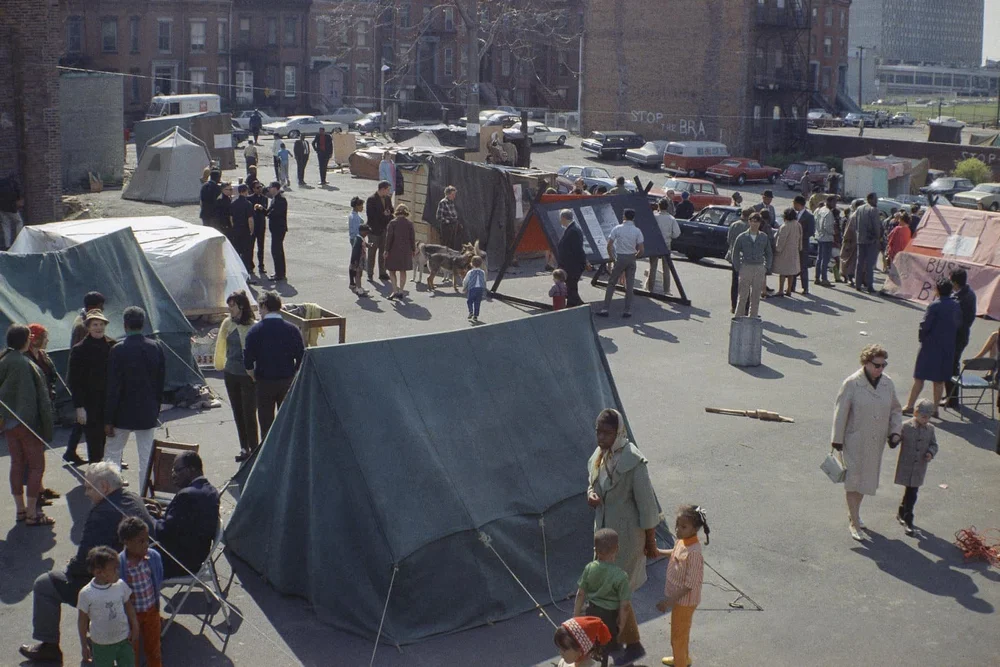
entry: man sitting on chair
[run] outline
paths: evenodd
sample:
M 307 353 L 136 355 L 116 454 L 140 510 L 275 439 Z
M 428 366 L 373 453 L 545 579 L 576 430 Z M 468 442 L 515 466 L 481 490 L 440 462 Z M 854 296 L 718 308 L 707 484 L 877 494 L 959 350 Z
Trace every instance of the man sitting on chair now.
M 155 520 L 153 536 L 162 546 L 164 578 L 188 576 L 188 571 L 196 574 L 209 554 L 218 527 L 220 500 L 218 492 L 203 475 L 203 464 L 198 453 L 188 451 L 176 456 L 170 477 L 179 490 L 160 517 L 158 510 L 153 509 Z

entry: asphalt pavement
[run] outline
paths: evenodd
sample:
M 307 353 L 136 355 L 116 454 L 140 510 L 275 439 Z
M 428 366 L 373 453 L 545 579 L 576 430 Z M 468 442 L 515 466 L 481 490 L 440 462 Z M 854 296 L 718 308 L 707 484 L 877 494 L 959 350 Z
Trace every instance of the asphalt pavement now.
M 1000 458 L 994 451 L 996 426 L 987 404 L 979 411 L 946 412 L 936 424 L 941 452 L 931 464 L 915 510 L 919 537 L 906 538 L 894 517 L 903 490 L 892 483 L 896 453 L 886 450 L 878 496 L 866 499 L 861 511 L 870 530 L 863 544 L 850 540 L 842 489 L 830 483 L 818 467 L 829 449 L 833 401 L 843 379 L 857 369 L 861 347 L 879 341 L 890 351 L 888 372 L 902 398 L 909 390 L 922 309 L 908 303 L 856 292 L 840 285 L 765 303 L 763 365 L 742 370 L 727 364 L 730 269 L 723 261 L 688 262 L 676 257 L 676 267 L 692 305 L 688 308 L 637 297 L 632 320 L 621 320 L 622 300 L 616 296 L 610 318 L 596 323 L 639 448 L 647 455 L 654 487 L 668 516 L 683 502 L 707 507 L 713 540 L 703 549 L 708 566 L 702 604 L 693 621 L 692 654 L 699 665 L 997 664 L 996 608 L 1000 603 L 1000 573 L 981 564 L 966 563 L 952 541 L 961 528 L 1000 529 Z M 308 168 L 312 187 L 292 187 L 289 199 L 288 282 L 276 287 L 290 302 L 312 301 L 347 317 L 348 343 L 467 327 L 465 301 L 447 286 L 432 294 L 413 284 L 409 304 L 386 301 L 387 287 L 375 285 L 376 299 L 359 299 L 347 290 L 347 215 L 351 196 L 371 194 L 375 183 L 335 173 L 328 188 L 319 188 L 314 164 Z M 319 622 L 305 601 L 280 595 L 240 562 L 226 556 L 219 562 L 224 584 L 231 579 L 228 598 L 242 617 L 226 644 L 187 612 L 163 641 L 167 665 L 368 665 L 372 659 L 372 641 L 342 634 Z M 79 539 L 88 503 L 55 451 L 47 455 L 46 484 L 64 493 L 49 512 L 58 522 L 53 531 L 14 524 L 11 497 L 0 498 L 0 515 L 9 519 L 0 547 L 1 665 L 20 665 L 16 646 L 31 639 L 31 583 L 38 574 L 64 565 Z M 512 620 L 404 647 L 379 646 L 373 664 L 410 667 L 454 665 L 523 666 L 554 664 L 556 654 L 550 624 L 536 612 Z M 235 473 L 236 435 L 228 403 L 221 408 L 198 412 L 177 409 L 164 413 L 160 437 L 200 444 L 209 479 L 219 486 Z M 648 657 L 636 664 L 652 666 L 669 653 L 669 623 L 653 607 L 663 587 L 663 563 L 650 567 L 650 581 L 634 598 Z M 122 201 L 117 191 L 80 196 L 99 215 L 170 215 L 196 222 L 197 206 L 170 207 Z M 504 282 L 505 292 L 544 300 L 550 283 L 540 261 L 524 262 Z M 707 406 L 773 410 L 796 420 L 786 425 L 704 413 Z M 536 164 L 544 167 L 597 162 L 572 146 L 535 150 Z M 487 324 L 530 316 L 532 311 L 493 300 L 483 304 L 482 320 Z M 75 614 L 64 606 L 62 645 L 70 665 L 79 657 Z M 981 319 L 973 328 L 971 348 L 977 348 L 997 326 Z M 552 618 L 564 618 L 572 602 L 546 607 Z M 612 175 L 636 173 L 631 164 L 610 163 Z M 581 295 L 592 304 L 603 294 L 585 283 Z M 236 501 L 229 493 L 223 499 L 224 516 L 231 514 Z M 210 374 L 209 385 L 224 397 L 221 378 Z M 566 461 L 579 469 L 583 485 L 586 461 Z M 129 443 L 125 459 L 135 463 L 135 446 Z M 463 586 L 443 574 L 441 586 Z M 746 186 L 740 192 L 759 192 L 765 186 Z M 319 343 L 335 344 L 332 330 Z M 64 444 L 68 432 L 60 431 L 54 441 Z

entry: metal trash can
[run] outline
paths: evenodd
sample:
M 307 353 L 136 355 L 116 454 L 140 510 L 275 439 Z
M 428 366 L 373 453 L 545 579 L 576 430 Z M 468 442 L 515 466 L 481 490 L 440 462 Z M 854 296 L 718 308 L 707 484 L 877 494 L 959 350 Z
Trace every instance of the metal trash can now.
M 759 317 L 736 317 L 731 320 L 729 354 L 729 364 L 742 367 L 758 366 L 761 364 L 763 323 Z

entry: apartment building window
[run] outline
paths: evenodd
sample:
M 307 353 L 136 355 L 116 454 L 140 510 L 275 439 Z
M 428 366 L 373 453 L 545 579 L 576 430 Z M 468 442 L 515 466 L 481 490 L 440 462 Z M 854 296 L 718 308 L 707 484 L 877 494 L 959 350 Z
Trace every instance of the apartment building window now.
M 206 72 L 204 68 L 201 69 L 191 69 L 189 73 L 190 89 L 191 93 L 205 93 Z
M 296 65 L 286 65 L 284 68 L 284 97 L 288 98 L 292 98 L 296 97 Z
M 130 75 L 129 79 L 130 89 L 130 103 L 135 104 L 140 102 L 140 94 L 141 70 L 137 68 L 133 68 L 129 70 Z
M 237 70 L 235 73 L 235 85 L 237 100 L 242 103 L 251 103 L 254 97 L 253 93 L 254 81 L 253 72 L 249 70 Z
M 830 67 L 825 67 L 822 69 L 821 82 L 821 86 L 824 91 L 830 88 L 831 84 L 832 71 Z
M 101 31 L 102 39 L 102 51 L 105 53 L 113 53 L 117 52 L 118 26 L 116 18 L 103 18 Z
M 67 53 L 80 53 L 83 49 L 83 17 L 77 16 L 72 16 L 67 18 Z
M 171 35 L 172 21 L 169 19 L 158 19 L 157 26 L 158 50 L 162 53 L 171 53 Z
M 366 94 L 366 89 L 365 82 L 359 80 L 356 83 L 355 91 L 356 89 L 356 96 L 363 99 Z
M 298 19 L 295 17 L 286 17 L 284 23 L 284 46 L 295 46 L 297 43 L 297 37 Z
M 826 7 L 824 14 L 824 25 L 827 27 L 833 27 L 833 7 Z
M 444 16 L 445 30 L 450 31 L 455 30 L 454 19 L 454 10 L 451 6 L 444 9 Z
M 277 46 L 278 42 L 278 18 L 267 18 L 267 46 Z
M 403 28 L 409 28 L 411 25 L 411 3 L 405 3 L 399 6 L 399 26 Z
M 220 19 L 217 24 L 217 35 L 218 53 L 226 53 L 229 49 L 229 24 L 228 19 Z
M 501 76 L 509 76 L 511 68 L 511 55 L 509 50 L 503 49 L 501 52 Z
M 239 22 L 239 44 L 245 46 L 249 46 L 251 37 L 251 20 L 247 17 L 242 17 Z
M 192 20 L 190 23 L 190 44 L 191 52 L 196 53 L 204 52 L 206 47 L 206 20 Z
M 454 53 L 452 47 L 446 47 L 444 50 L 444 75 L 448 77 L 453 76 L 454 64 Z
M 129 20 L 130 44 L 130 53 L 139 53 L 140 27 L 140 17 L 130 17 Z
M 566 51 L 561 50 L 557 52 L 558 72 L 558 76 L 563 77 L 571 76 L 571 72 L 568 63 L 568 55 Z
M 229 91 L 228 68 L 220 67 L 217 70 L 217 80 L 219 93 L 222 97 L 227 98 L 229 97 Z
M 828 57 L 832 56 L 832 38 L 826 37 L 823 44 L 824 56 Z
M 363 47 L 367 46 L 368 40 L 368 34 L 369 26 L 367 21 L 360 21 L 357 28 L 356 45 L 359 47 Z
M 847 14 L 845 10 L 841 9 L 840 12 L 840 28 L 845 29 L 847 25 Z

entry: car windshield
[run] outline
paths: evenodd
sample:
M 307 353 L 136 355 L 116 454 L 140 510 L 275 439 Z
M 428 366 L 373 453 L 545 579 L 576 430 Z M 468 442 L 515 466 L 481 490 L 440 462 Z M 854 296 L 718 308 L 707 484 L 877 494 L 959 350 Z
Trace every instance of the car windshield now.
M 647 142 L 639 149 L 643 151 L 656 152 L 661 151 L 655 142 Z
M 1000 194 L 1000 185 L 992 184 L 978 184 L 974 189 L 974 191 L 979 192 L 984 192 L 994 194 Z
M 727 224 L 730 212 L 724 209 L 714 208 L 706 208 L 693 217 L 692 220 L 701 223 L 718 225 Z
M 610 174 L 607 170 L 600 168 L 589 168 L 584 172 L 586 176 L 593 178 L 604 178 L 609 179 L 611 178 Z
M 604 139 L 605 135 L 601 133 L 597 132 L 593 132 L 590 137 L 590 139 L 600 141 Z
M 955 184 L 955 180 L 951 179 L 939 178 L 932 182 L 930 188 L 951 188 Z
M 740 162 L 733 160 L 726 160 L 721 163 L 723 166 L 735 168 L 739 168 L 740 166 Z
M 668 179 L 664 184 L 662 189 L 667 190 L 672 189 L 676 191 L 685 191 L 694 192 L 694 185 L 691 183 L 680 181 L 673 179 Z

